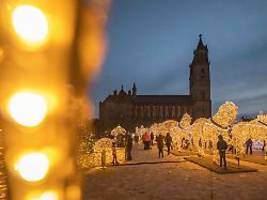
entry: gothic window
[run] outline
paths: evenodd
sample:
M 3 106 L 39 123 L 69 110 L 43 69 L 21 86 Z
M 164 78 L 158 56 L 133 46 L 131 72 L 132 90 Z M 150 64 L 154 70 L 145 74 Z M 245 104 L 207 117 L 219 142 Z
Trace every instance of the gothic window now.
M 153 106 L 153 119 L 157 118 L 156 117 L 156 106 Z
M 169 115 L 168 106 L 165 106 L 165 118 L 169 118 Z
M 201 79 L 204 79 L 205 77 L 205 71 L 202 67 L 201 72 Z
M 148 118 L 151 118 L 150 106 L 148 104 L 147 109 L 147 114 Z
M 180 116 L 180 106 L 177 106 L 177 118 L 181 117 Z
M 141 114 L 141 119 L 145 118 L 144 117 L 144 109 L 142 105 L 140 110 Z
M 175 118 L 175 106 L 172 106 L 172 118 Z
M 135 110 L 135 117 L 138 118 L 138 107 L 136 105 Z
M 188 109 L 188 114 L 191 115 L 192 115 L 192 108 L 190 106 Z
M 202 92 L 202 99 L 205 99 L 205 92 Z
M 155 106 L 156 112 L 156 118 L 159 118 L 159 106 Z
M 162 120 L 163 116 L 163 106 L 160 106 L 160 117 Z
M 131 119 L 132 115 L 132 111 L 131 107 L 128 107 L 127 111 L 128 109 L 128 114 Z
M 184 112 L 184 108 L 185 107 L 181 106 L 181 116 L 183 116 Z

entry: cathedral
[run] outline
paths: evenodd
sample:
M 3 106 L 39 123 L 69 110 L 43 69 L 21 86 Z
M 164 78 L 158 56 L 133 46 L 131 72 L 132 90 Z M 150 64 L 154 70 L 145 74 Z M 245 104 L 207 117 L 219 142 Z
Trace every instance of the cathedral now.
M 211 107 L 210 84 L 210 69 L 209 71 L 210 64 L 208 56 L 208 49 L 206 44 L 204 46 L 201 35 L 199 35 L 199 43 L 194 51 L 194 55 L 191 63 L 189 66 L 190 71 L 189 80 L 190 89 L 188 95 L 145 95 L 139 94 L 134 82 L 132 89 L 126 92 L 122 86 L 120 91 L 115 91 L 100 103 L 99 107 L 100 117 L 98 121 L 98 131 L 109 131 L 118 125 L 120 125 L 130 131 L 134 131 L 136 126 L 142 126 L 140 125 L 148 126 L 156 122 L 162 122 L 166 120 L 173 119 L 179 121 L 184 114 L 187 113 L 191 116 L 193 120 L 202 117 L 208 118 L 211 117 Z

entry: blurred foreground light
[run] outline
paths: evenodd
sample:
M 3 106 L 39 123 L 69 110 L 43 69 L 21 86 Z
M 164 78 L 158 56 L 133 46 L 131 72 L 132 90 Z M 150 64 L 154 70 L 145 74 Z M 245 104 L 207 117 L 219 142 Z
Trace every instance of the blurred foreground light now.
M 22 178 L 26 180 L 26 181 L 33 182 L 38 181 L 44 178 L 46 175 L 48 171 L 49 165 L 49 161 L 47 155 L 46 155 L 42 153 L 32 153 L 24 155 L 23 155 L 16 164 L 15 169 L 18 171 Z M 44 198 L 39 198 L 42 199 L 46 199 Z
M 49 191 L 39 194 L 34 194 L 34 193 L 27 196 L 26 200 L 58 200 L 59 198 L 59 196 L 57 192 L 53 191 Z
M 35 7 L 27 5 L 23 5 L 15 8 L 12 15 L 12 23 L 14 27 L 16 33 L 26 42 L 33 45 L 39 44 L 44 42 L 47 37 L 48 33 L 48 22 L 46 17 L 41 10 Z
M 58 198 L 58 196 L 56 192 L 46 192 L 41 195 L 41 197 L 37 200 L 57 200 Z
M 8 103 L 8 109 L 13 119 L 18 123 L 22 125 L 30 127 L 35 126 L 42 122 L 45 117 L 47 113 L 48 108 L 47 107 L 47 103 L 46 99 L 42 96 L 38 94 L 27 92 L 19 92 L 21 93 L 17 93 L 13 96 L 11 98 Z

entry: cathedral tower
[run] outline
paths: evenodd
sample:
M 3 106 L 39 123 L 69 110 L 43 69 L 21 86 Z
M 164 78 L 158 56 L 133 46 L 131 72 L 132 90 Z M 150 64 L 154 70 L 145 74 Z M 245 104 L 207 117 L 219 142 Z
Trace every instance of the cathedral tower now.
M 199 36 L 199 40 L 198 45 L 194 52 L 194 56 L 192 62 L 189 67 L 190 67 L 190 95 L 191 95 L 194 102 L 193 111 L 194 115 L 193 118 L 195 119 L 200 117 L 204 117 L 209 118 L 211 115 L 211 110 L 210 89 L 210 75 L 209 68 L 210 64 L 208 56 L 208 50 L 207 45 L 204 45 L 202 41 L 202 36 L 201 33 Z

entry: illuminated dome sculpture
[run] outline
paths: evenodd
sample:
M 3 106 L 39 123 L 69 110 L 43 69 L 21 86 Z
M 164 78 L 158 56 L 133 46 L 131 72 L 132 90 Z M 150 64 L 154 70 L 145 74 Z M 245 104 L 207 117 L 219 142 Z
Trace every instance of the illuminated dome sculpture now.
M 238 113 L 238 108 L 234 103 L 230 101 L 226 101 L 223 105 L 220 106 L 218 111 L 211 119 L 211 121 L 217 125 L 219 125 L 222 127 L 226 128 L 230 126 L 234 123 L 236 122 L 236 118 Z
M 228 144 L 232 144 L 232 139 L 230 134 L 232 126 L 233 126 L 236 121 L 237 116 L 238 112 L 238 108 L 233 102 L 227 101 L 222 105 L 220 106 L 218 112 L 210 119 L 204 123 L 203 124 L 200 128 L 202 127 L 202 130 L 199 130 L 201 135 L 200 134 L 201 142 L 201 150 L 199 147 L 199 149 L 202 153 L 203 156 L 204 154 L 204 148 L 205 148 L 213 153 L 214 159 L 213 157 L 214 162 L 218 162 L 218 157 L 217 151 L 216 144 L 218 140 L 218 135 L 222 135 L 224 139 L 225 140 L 226 140 Z
M 182 118 L 179 124 L 179 125 L 182 129 L 187 128 L 191 125 L 191 123 L 192 119 L 188 113 L 185 113 Z
M 111 131 L 111 135 L 117 137 L 115 136 L 121 135 L 125 135 L 126 134 L 126 130 L 122 127 L 120 125 L 116 127 Z
M 151 130 L 157 134 L 161 133 L 164 136 L 166 136 L 167 133 L 171 131 L 172 128 L 177 127 L 178 123 L 177 121 L 173 120 L 168 120 L 166 121 L 165 121 L 161 123 L 157 124 L 153 124 L 150 128 L 150 130 Z
M 109 138 L 103 138 L 99 139 L 99 140 L 95 142 L 94 148 L 94 152 L 102 152 L 103 150 L 107 151 L 111 151 L 112 147 L 112 140 Z
M 248 122 L 238 122 L 240 123 L 234 125 L 232 131 L 233 139 L 233 144 L 235 148 L 239 148 L 241 153 L 245 154 L 245 150 L 244 146 L 245 142 L 249 139 L 256 140 L 263 140 L 267 141 L 267 125 L 265 122 L 266 119 L 264 115 L 258 115 L 256 119 Z M 267 149 L 265 149 L 265 152 L 267 152 Z

